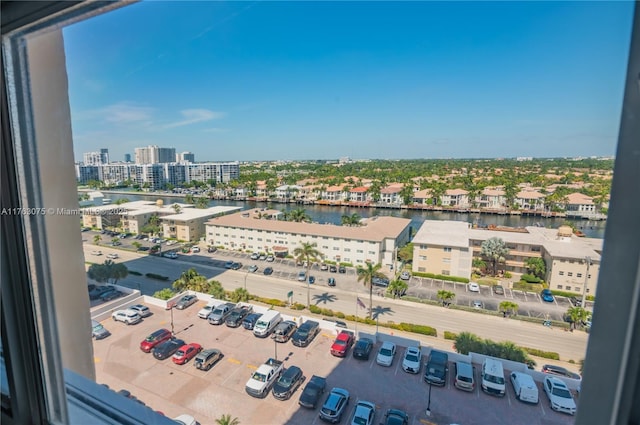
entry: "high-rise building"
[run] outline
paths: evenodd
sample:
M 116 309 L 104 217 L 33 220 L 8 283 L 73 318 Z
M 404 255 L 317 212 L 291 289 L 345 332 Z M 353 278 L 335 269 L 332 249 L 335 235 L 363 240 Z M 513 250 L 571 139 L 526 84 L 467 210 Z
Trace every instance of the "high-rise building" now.
M 127 153 L 125 154 L 124 155 L 124 161 L 127 162 L 131 162 L 131 154 Z
M 195 161 L 195 156 L 193 153 L 189 152 L 182 152 L 177 154 L 176 155 L 176 162 L 183 163 L 194 163 Z
M 146 147 L 135 148 L 135 164 L 146 164 L 169 163 L 175 162 L 176 158 L 175 148 L 162 148 L 155 145 L 151 145 Z
M 103 148 L 99 151 L 91 152 L 87 152 L 83 154 L 83 161 L 84 165 L 101 165 L 109 163 L 109 156 L 108 149 Z

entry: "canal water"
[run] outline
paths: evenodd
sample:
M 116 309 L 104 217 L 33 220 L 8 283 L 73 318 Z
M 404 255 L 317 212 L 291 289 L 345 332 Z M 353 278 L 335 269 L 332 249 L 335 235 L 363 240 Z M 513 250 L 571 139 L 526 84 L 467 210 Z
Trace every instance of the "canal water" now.
M 537 216 L 506 215 L 471 213 L 441 212 L 434 211 L 380 208 L 360 208 L 339 206 L 286 204 L 245 201 L 212 200 L 209 206 L 237 206 L 244 209 L 261 208 L 267 207 L 283 211 L 288 211 L 302 207 L 314 222 L 340 224 L 343 215 L 350 215 L 354 213 L 366 218 L 376 215 L 399 217 L 411 219 L 413 229 L 417 231 L 425 220 L 446 220 L 463 221 L 483 225 L 490 225 L 514 227 L 536 226 L 556 228 L 566 221 L 570 221 L 588 237 L 604 238 L 606 221 L 594 221 L 579 219 L 555 218 L 545 218 Z M 143 200 L 155 200 L 162 199 L 166 206 L 176 202 L 184 202 L 184 198 L 176 197 L 164 197 L 159 194 L 142 194 L 138 192 L 130 194 L 113 193 L 103 191 L 113 202 L 124 197 L 130 201 Z

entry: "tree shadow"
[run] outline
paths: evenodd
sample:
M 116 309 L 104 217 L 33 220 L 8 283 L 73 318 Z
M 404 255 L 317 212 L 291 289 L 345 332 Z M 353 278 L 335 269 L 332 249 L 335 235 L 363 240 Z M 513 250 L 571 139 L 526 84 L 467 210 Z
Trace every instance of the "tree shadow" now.
M 372 319 L 377 319 L 379 316 L 384 315 L 393 315 L 394 311 L 389 307 L 375 306 L 372 310 Z
M 321 303 L 323 304 L 327 304 L 329 302 L 333 302 L 337 300 L 337 298 L 334 294 L 326 293 L 325 291 L 325 293 L 317 295 L 313 295 L 313 299 L 315 300 L 315 305 L 317 305 Z

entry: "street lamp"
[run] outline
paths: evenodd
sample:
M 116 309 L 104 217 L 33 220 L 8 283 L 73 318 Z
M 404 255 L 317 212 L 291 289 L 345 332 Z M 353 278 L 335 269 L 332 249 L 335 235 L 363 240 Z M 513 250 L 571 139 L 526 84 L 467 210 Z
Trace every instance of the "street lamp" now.
M 247 288 L 247 278 L 249 274 L 249 270 L 247 270 L 247 271 L 244 278 L 244 289 L 246 292 Z
M 174 324 L 173 313 L 174 305 L 172 305 L 170 309 L 171 321 L 171 331 L 172 337 L 175 336 L 174 329 Z
M 586 267 L 585 281 L 584 284 L 582 298 L 581 307 L 585 309 L 586 293 L 588 284 L 589 274 L 589 269 L 592 262 L 591 258 L 588 256 L 585 257 Z
M 274 345 L 275 343 L 274 350 L 274 357 L 276 361 L 278 360 L 277 357 L 277 349 L 278 343 L 274 338 Z
M 427 416 L 431 416 L 430 404 L 431 402 L 431 392 L 432 384 L 429 382 L 427 382 L 429 387 L 428 396 L 428 405 L 426 410 L 426 414 Z

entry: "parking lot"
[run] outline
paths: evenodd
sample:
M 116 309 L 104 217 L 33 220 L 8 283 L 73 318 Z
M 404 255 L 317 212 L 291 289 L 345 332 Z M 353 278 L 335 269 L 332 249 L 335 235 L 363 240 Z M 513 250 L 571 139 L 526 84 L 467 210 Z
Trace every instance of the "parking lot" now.
M 545 424 L 573 424 L 573 417 L 551 411 L 540 387 L 540 405 L 526 405 L 515 400 L 511 386 L 507 383 L 507 397 L 497 398 L 481 393 L 478 384 L 471 394 L 453 388 L 451 372 L 444 388 L 433 387 L 431 395 L 431 417 L 425 415 L 429 387 L 420 375 L 408 375 L 400 366 L 404 348 L 399 348 L 392 366 L 387 368 L 375 364 L 375 355 L 380 344 L 376 344 L 368 361 L 354 360 L 349 353 L 344 360 L 330 356 L 329 349 L 336 334 L 331 331 L 322 331 L 307 348 L 297 348 L 290 343 L 278 344 L 270 339 L 260 339 L 241 327 L 234 329 L 223 326 L 214 326 L 196 316 L 197 312 L 205 303 L 201 301 L 187 309 L 168 311 L 151 306 L 154 314 L 137 325 L 129 326 L 109 320 L 102 322 L 113 333 L 109 338 L 94 342 L 97 381 L 108 385 L 115 390 L 126 389 L 152 408 L 172 417 L 185 413 L 193 415 L 201 425 L 213 424 L 223 414 L 229 414 L 240 419 L 241 424 L 319 424 L 318 409 L 310 410 L 299 407 L 297 401 L 304 383 L 288 401 L 278 401 L 270 395 L 263 399 L 255 399 L 245 393 L 245 384 L 252 372 L 270 356 L 285 361 L 285 366 L 298 365 L 308 379 L 313 374 L 327 377 L 327 392 L 333 387 L 345 388 L 351 393 L 351 401 L 344 416 L 350 417 L 357 400 L 363 399 L 375 403 L 378 409 L 374 423 L 380 423 L 387 408 L 404 409 L 410 416 L 409 424 Z M 193 367 L 193 361 L 181 366 L 173 364 L 170 359 L 160 361 L 139 349 L 139 344 L 148 334 L 162 327 L 171 329 L 171 314 L 176 335 L 187 343 L 196 342 L 207 348 L 219 348 L 225 356 L 211 370 L 204 372 Z M 479 379 L 478 365 L 474 374 Z M 429 353 L 423 348 L 423 356 Z

